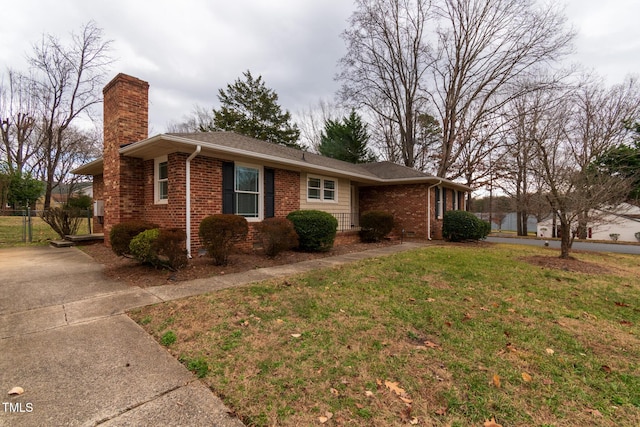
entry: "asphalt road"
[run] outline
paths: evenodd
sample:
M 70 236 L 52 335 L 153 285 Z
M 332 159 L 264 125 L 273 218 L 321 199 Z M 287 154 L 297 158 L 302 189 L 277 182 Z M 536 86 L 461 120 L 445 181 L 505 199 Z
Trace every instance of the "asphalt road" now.
M 640 245 L 615 244 L 592 242 L 587 242 L 575 240 L 571 249 L 598 252 L 610 252 L 640 255 Z M 544 247 L 545 241 L 542 239 L 529 239 L 510 237 L 488 237 L 486 241 L 495 243 L 518 244 Z M 554 240 L 549 240 L 549 247 L 553 248 L 560 249 L 560 241 Z

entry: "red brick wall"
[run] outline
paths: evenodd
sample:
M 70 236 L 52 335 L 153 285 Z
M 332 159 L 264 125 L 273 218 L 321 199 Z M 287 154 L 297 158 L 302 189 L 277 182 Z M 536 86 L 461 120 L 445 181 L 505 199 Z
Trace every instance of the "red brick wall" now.
M 285 217 L 292 211 L 300 209 L 300 176 L 299 172 L 290 171 L 279 169 L 275 169 L 275 217 Z
M 143 208 L 142 218 L 167 228 L 179 228 L 184 230 L 186 226 L 186 160 L 189 154 L 183 153 L 173 153 L 168 155 L 168 170 L 169 174 L 168 191 L 168 204 L 156 204 L 154 198 L 154 160 L 145 161 L 138 169 L 142 171 L 142 176 L 140 180 L 143 195 L 137 200 L 144 201 L 140 204 Z M 198 234 L 199 224 L 206 216 L 222 213 L 222 160 L 200 155 L 191 160 L 191 250 L 194 255 L 201 246 Z M 300 178 L 297 172 L 275 169 L 275 208 L 276 216 L 283 217 L 293 210 L 299 209 L 300 185 Z M 255 239 L 253 223 L 249 222 L 249 235 L 245 244 L 239 246 L 243 249 L 252 249 Z
M 379 210 L 389 212 L 394 215 L 394 233 L 400 235 L 404 228 L 405 233 L 414 232 L 416 237 L 427 238 L 427 219 L 426 215 L 427 207 L 427 200 L 426 198 L 427 184 L 414 184 L 412 185 L 378 186 L 368 187 L 361 187 L 359 191 L 359 205 L 361 213 L 371 210 Z
M 148 83 L 130 76 L 119 74 L 103 88 L 104 104 L 104 149 L 103 154 L 104 166 L 103 181 L 105 209 L 105 221 L 104 225 L 105 243 L 109 244 L 108 235 L 112 225 L 128 219 L 140 218 L 143 208 L 140 202 L 144 191 L 140 180 L 142 176 L 140 160 L 135 159 L 123 158 L 118 151 L 121 145 L 139 141 L 148 138 Z
M 442 239 L 442 215 L 436 219 L 436 208 L 435 187 L 425 184 L 366 187 L 362 187 L 359 192 L 360 202 L 360 213 L 369 210 L 379 210 L 390 212 L 394 215 L 395 222 L 394 233 L 399 234 L 404 229 L 406 233 L 413 232 L 418 238 L 428 238 L 427 233 L 428 226 L 426 213 L 427 209 L 427 201 L 426 194 L 429 187 L 430 206 L 431 226 L 431 239 Z M 446 192 L 446 210 L 453 210 L 454 192 L 450 187 L 441 189 Z

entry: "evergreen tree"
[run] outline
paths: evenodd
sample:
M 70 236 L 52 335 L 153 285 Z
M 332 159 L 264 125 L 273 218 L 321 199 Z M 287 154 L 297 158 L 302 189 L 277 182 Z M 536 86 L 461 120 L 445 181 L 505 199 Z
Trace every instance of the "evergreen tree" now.
M 325 123 L 325 128 L 321 135 L 321 139 L 318 149 L 321 155 L 353 163 L 364 163 L 371 162 L 376 160 L 375 156 L 367 146 L 370 137 L 366 125 L 358 114 L 353 109 L 348 117 L 344 117 L 341 121 L 328 119 Z
M 20 207 L 24 207 L 29 206 L 34 207 L 37 200 L 44 192 L 46 184 L 33 178 L 30 173 L 24 173 L 14 172 L 10 177 L 8 192 L 8 200 L 14 209 Z
M 237 79 L 233 85 L 229 84 L 226 90 L 220 89 L 218 96 L 221 105 L 220 109 L 213 109 L 214 118 L 212 124 L 199 126 L 201 131 L 232 131 L 262 140 L 296 148 L 301 148 L 298 142 L 300 132 L 296 124 L 291 123 L 291 114 L 287 111 L 283 112 L 278 102 L 278 96 L 273 90 L 266 87 L 260 75 L 255 80 L 250 71 L 246 71 L 243 75 L 245 80 Z

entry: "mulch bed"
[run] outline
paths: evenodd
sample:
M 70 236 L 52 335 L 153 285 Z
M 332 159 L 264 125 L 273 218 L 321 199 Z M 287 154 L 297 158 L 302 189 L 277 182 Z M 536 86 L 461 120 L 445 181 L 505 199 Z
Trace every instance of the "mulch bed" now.
M 286 251 L 273 258 L 269 258 L 259 253 L 240 253 L 231 255 L 229 264 L 225 266 L 214 266 L 210 257 L 195 255 L 186 268 L 174 272 L 143 265 L 133 259 L 118 256 L 103 244 L 86 245 L 80 247 L 83 251 L 91 256 L 99 263 L 104 265 L 104 274 L 111 279 L 125 282 L 133 286 L 146 287 L 177 283 L 184 281 L 246 271 L 254 269 L 294 263 L 344 254 L 364 251 L 390 245 L 398 244 L 398 241 L 386 241 L 378 243 L 355 243 L 336 246 L 331 251 L 323 253 L 308 253 L 293 251 Z
M 611 273 L 611 270 L 603 266 L 593 263 L 578 260 L 574 258 L 564 259 L 560 258 L 557 256 L 543 256 L 540 255 L 536 256 L 523 257 L 522 260 L 536 266 L 550 269 L 554 269 L 589 274 L 604 274 Z

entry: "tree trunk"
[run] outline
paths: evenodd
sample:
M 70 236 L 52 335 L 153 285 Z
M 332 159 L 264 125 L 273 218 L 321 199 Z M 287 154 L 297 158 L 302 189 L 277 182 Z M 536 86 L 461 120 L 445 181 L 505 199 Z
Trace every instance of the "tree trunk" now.
M 561 250 L 560 259 L 569 259 L 571 255 L 569 255 L 572 244 L 572 239 L 570 227 L 568 221 L 563 220 L 562 214 L 560 217 L 560 224 L 561 230 L 560 234 L 561 242 Z
M 524 210 L 519 213 L 518 221 L 519 220 L 518 228 L 519 236 L 527 236 L 528 234 L 528 226 L 527 222 L 528 220 L 528 216 L 529 216 L 527 211 Z

